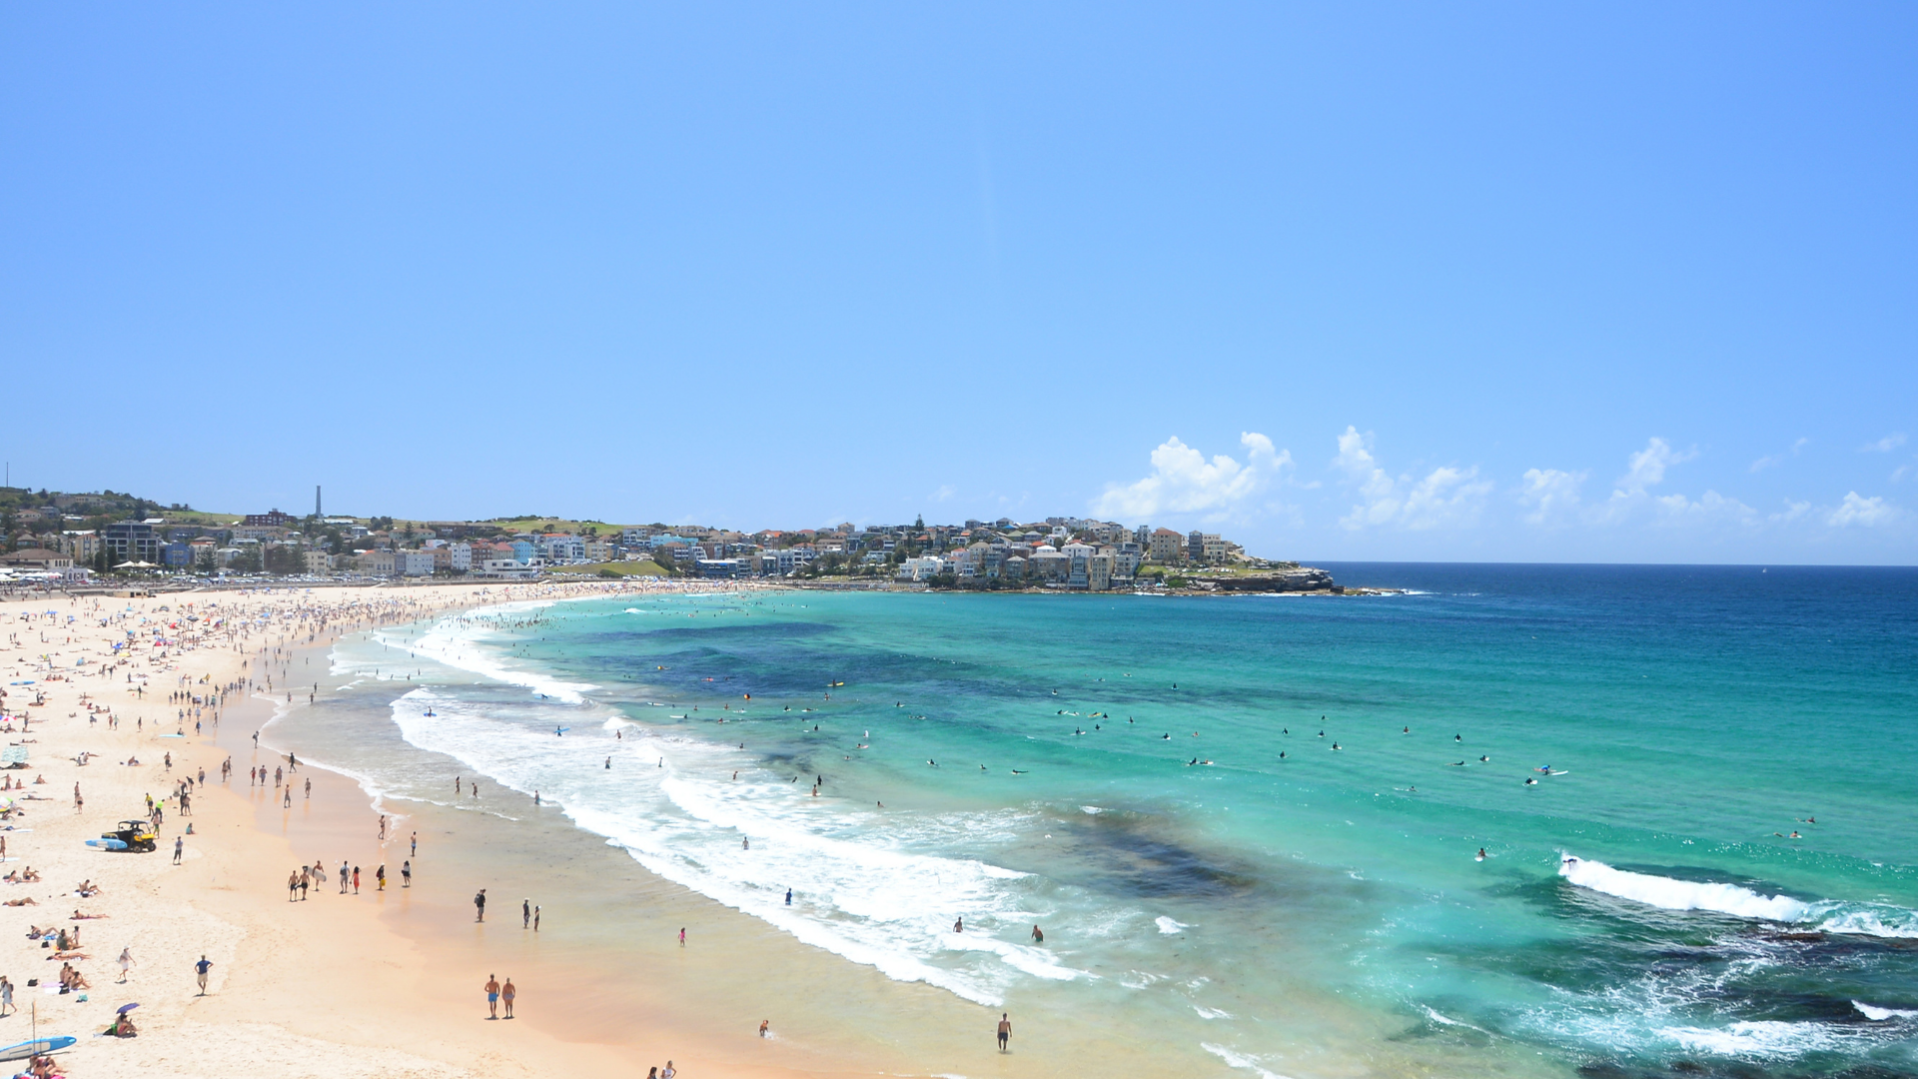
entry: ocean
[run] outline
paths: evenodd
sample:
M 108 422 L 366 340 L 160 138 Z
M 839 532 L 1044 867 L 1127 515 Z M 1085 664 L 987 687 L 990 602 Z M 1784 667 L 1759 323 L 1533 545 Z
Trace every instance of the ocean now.
M 449 802 L 448 773 L 478 776 L 618 847 L 648 871 L 841 959 L 991 1010 L 1079 1017 L 1149 1041 L 1196 1073 L 1315 1077 L 1481 1071 L 1520 1075 L 1918 1076 L 1918 569 L 1329 564 L 1339 581 L 1410 589 L 1379 597 L 884 594 L 775 591 L 635 597 L 493 608 L 346 639 L 331 654 L 341 707 L 287 715 L 275 737 L 350 772 L 387 804 Z

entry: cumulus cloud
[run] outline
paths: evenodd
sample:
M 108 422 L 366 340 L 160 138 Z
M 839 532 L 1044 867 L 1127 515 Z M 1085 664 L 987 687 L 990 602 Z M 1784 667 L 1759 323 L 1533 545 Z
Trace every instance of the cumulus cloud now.
M 1421 479 L 1407 474 L 1395 478 L 1383 469 L 1371 452 L 1371 435 L 1350 426 L 1337 439 L 1339 451 L 1334 463 L 1362 500 L 1339 522 L 1348 529 L 1393 525 L 1420 531 L 1470 522 L 1475 518 L 1493 484 L 1479 479 L 1476 467 L 1461 469 L 1447 466 L 1437 468 Z
M 1843 501 L 1827 518 L 1827 523 L 1833 527 L 1872 526 L 1889 521 L 1897 511 L 1880 497 L 1865 498 L 1852 491 L 1847 493 Z
M 1885 453 L 1890 452 L 1905 444 L 1907 436 L 1903 433 L 1894 433 L 1878 440 L 1866 444 L 1860 447 L 1860 452 L 1874 452 Z
M 1675 451 L 1663 438 L 1651 437 L 1645 449 L 1631 455 L 1628 461 L 1629 472 L 1617 481 L 1615 494 L 1622 493 L 1628 494 L 1642 492 L 1663 482 L 1665 471 L 1670 467 L 1697 457 L 1697 450 L 1683 452 Z
M 1553 469 L 1532 468 L 1525 472 L 1518 497 L 1521 503 L 1530 509 L 1523 517 L 1528 523 L 1547 526 L 1565 523 L 1577 514 L 1580 502 L 1580 490 L 1589 473 L 1583 471 L 1574 473 Z
M 1811 511 L 1812 507 L 1811 503 L 1807 501 L 1793 501 L 1787 500 L 1785 510 L 1770 515 L 1768 519 L 1773 524 L 1784 524 L 1796 521 L 1803 517 Z
M 1799 437 L 1786 452 L 1772 455 L 1763 456 L 1754 461 L 1749 468 L 1750 472 L 1757 473 L 1765 469 L 1782 463 L 1789 457 L 1796 457 L 1804 446 L 1809 443 L 1810 439 L 1805 437 Z
M 1759 514 L 1740 500 L 1709 490 L 1695 501 L 1682 494 L 1661 496 L 1653 500 L 1663 522 L 1673 524 L 1753 524 L 1758 522 Z
M 1222 453 L 1209 459 L 1174 436 L 1151 452 L 1152 473 L 1132 483 L 1110 485 L 1093 504 L 1096 515 L 1124 520 L 1140 520 L 1167 513 L 1228 513 L 1271 484 L 1293 463 L 1289 451 L 1277 449 L 1264 434 L 1246 432 L 1239 438 L 1247 456 L 1244 463 Z

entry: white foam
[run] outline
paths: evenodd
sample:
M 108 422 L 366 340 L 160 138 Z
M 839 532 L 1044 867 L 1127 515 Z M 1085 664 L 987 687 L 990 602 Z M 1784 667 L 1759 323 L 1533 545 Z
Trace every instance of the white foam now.
M 1600 862 L 1566 855 L 1561 860 L 1558 874 L 1577 886 L 1632 901 L 1671 910 L 1705 910 L 1743 918 L 1804 925 L 1831 933 L 1900 938 L 1918 937 L 1918 911 L 1878 904 L 1825 901 L 1809 902 L 1782 895 L 1766 896 L 1737 884 L 1687 881 L 1617 869 Z
M 1724 1028 L 1678 1027 L 1663 1028 L 1660 1032 L 1688 1050 L 1727 1056 L 1758 1058 L 1794 1057 L 1813 1052 L 1855 1050 L 1862 1039 L 1841 1027 L 1818 1022 L 1792 1022 L 1767 1020 L 1735 1022 Z
M 1230 1013 L 1222 1010 L 1209 1008 L 1194 1004 L 1193 1009 L 1201 1018 L 1209 1020 L 1222 1018 L 1229 1019 L 1234 1017 Z
M 1170 935 L 1176 934 L 1188 926 L 1167 916 L 1160 916 L 1155 919 L 1155 924 L 1161 934 Z
M 504 786 L 528 795 L 537 790 L 582 828 L 607 838 L 656 874 L 774 925 L 804 942 L 877 969 L 895 980 L 926 982 L 981 1004 L 996 1005 L 1021 976 L 1060 981 L 1092 977 L 1064 964 L 1052 950 L 1015 942 L 1047 914 L 1031 910 L 1034 883 L 1027 875 L 979 860 L 919 853 L 1007 835 L 1020 825 L 1006 814 L 874 815 L 833 800 L 807 798 L 808 789 L 753 767 L 754 759 L 728 747 L 631 727 L 622 741 L 589 735 L 552 738 L 546 717 L 557 704 L 531 705 L 524 717 L 486 715 L 422 686 L 393 705 L 393 718 L 409 744 L 453 757 Z M 951 932 L 953 919 L 964 915 L 966 932 Z M 793 906 L 783 902 L 788 887 L 795 893 Z
M 1853 1007 L 1871 1021 L 1878 1022 L 1899 1018 L 1907 1018 L 1918 1017 L 1918 1009 L 1898 1009 L 1875 1006 L 1856 1000 L 1852 1000 Z
M 1686 881 L 1617 869 L 1597 861 L 1566 856 L 1561 861 L 1558 874 L 1575 885 L 1636 902 L 1672 910 L 1708 910 L 1740 917 L 1786 922 L 1802 921 L 1812 911 L 1809 904 L 1782 895 L 1767 897 L 1737 885 Z
M 1201 1043 L 1202 1048 L 1233 1068 L 1251 1071 L 1263 1079 L 1287 1079 L 1287 1078 L 1262 1066 L 1260 1058 L 1241 1053 L 1213 1043 Z
M 484 647 L 484 642 L 499 635 L 498 619 L 551 605 L 540 600 L 507 604 L 441 620 L 416 639 L 407 640 L 377 632 L 371 636 L 376 642 L 423 656 L 443 665 L 475 673 L 499 682 L 520 686 L 567 704 L 584 703 L 585 694 L 598 687 L 593 684 L 563 681 L 537 670 L 519 666 L 494 650 Z M 394 662 L 370 655 L 361 661 L 361 667 L 370 664 L 391 667 Z

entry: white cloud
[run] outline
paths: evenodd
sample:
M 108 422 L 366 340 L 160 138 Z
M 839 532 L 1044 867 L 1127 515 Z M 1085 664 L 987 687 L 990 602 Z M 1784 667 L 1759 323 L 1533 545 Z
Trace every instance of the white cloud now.
M 951 485 L 942 485 L 928 497 L 934 503 L 949 501 L 956 493 L 956 489 Z
M 1580 489 L 1589 474 L 1583 471 L 1574 473 L 1553 469 L 1532 468 L 1524 474 L 1523 483 L 1518 496 L 1521 503 L 1531 509 L 1523 518 L 1529 523 L 1537 525 L 1551 525 L 1564 523 L 1576 514 L 1580 501 Z
M 1907 436 L 1903 433 L 1894 433 L 1878 440 L 1861 446 L 1859 452 L 1890 452 L 1905 444 Z
M 1805 501 L 1794 501 L 1786 500 L 1786 510 L 1769 515 L 1768 521 L 1775 524 L 1783 524 L 1795 521 L 1803 517 L 1812 510 L 1811 502 Z
M 1110 485 L 1093 504 L 1095 514 L 1122 520 L 1141 520 L 1167 513 L 1226 513 L 1268 486 L 1293 464 L 1289 451 L 1278 450 L 1266 435 L 1246 432 L 1239 438 L 1248 458 L 1244 464 L 1222 453 L 1210 459 L 1173 436 L 1151 453 L 1152 473 L 1128 485 Z
M 1911 464 L 1904 464 L 1895 469 L 1890 475 L 1890 482 L 1895 483 L 1902 482 L 1903 478 L 1911 471 Z
M 1693 500 L 1682 494 L 1676 494 L 1658 497 L 1653 500 L 1664 523 L 1675 524 L 1707 524 L 1722 523 L 1755 524 L 1759 519 L 1757 512 L 1738 499 L 1721 495 L 1708 489 L 1700 499 Z
M 1627 494 L 1644 491 L 1663 482 L 1666 468 L 1695 458 L 1698 451 L 1677 452 L 1661 438 L 1651 436 L 1645 449 L 1629 456 L 1629 472 L 1617 481 L 1615 494 L 1622 492 Z
M 1881 497 L 1864 498 L 1852 491 L 1847 493 L 1843 501 L 1827 518 L 1827 523 L 1834 527 L 1849 527 L 1854 525 L 1868 527 L 1888 521 L 1898 512 Z
M 1760 457 L 1751 464 L 1749 471 L 1755 473 L 1782 463 L 1786 460 L 1788 456 L 1795 457 L 1811 439 L 1804 437 L 1797 439 L 1786 453 L 1777 454 Z
M 1415 480 L 1410 474 L 1394 478 L 1380 467 L 1370 451 L 1371 434 L 1360 434 L 1353 425 L 1337 438 L 1339 450 L 1334 462 L 1364 500 L 1339 522 L 1348 529 L 1395 524 L 1409 529 L 1422 530 L 1468 523 L 1475 519 L 1492 484 L 1478 479 L 1477 467 L 1462 469 L 1447 466 L 1435 469 L 1422 479 Z

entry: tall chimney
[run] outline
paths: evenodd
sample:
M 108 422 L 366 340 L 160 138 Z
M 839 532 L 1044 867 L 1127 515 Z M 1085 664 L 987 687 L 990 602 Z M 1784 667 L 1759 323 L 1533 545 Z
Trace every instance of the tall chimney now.
M 315 518 L 323 517 L 321 497 L 321 489 L 320 485 L 316 485 L 315 494 Z

